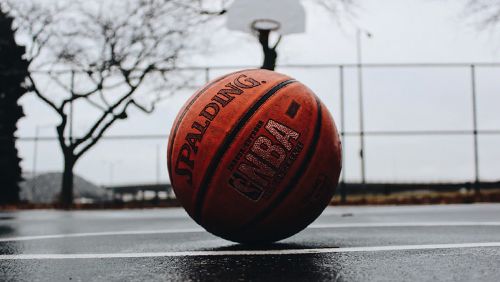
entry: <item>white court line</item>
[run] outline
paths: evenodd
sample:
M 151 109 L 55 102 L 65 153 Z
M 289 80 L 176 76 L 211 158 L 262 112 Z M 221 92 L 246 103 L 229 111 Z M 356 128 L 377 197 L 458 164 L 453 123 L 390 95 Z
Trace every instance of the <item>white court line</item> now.
M 341 215 L 347 213 L 353 213 L 358 215 L 363 214 L 390 214 L 395 213 L 399 214 L 404 213 L 422 213 L 449 212 L 453 212 L 457 211 L 466 213 L 471 212 L 496 212 L 500 210 L 500 204 L 496 203 L 476 203 L 472 204 L 458 204 L 436 205 L 419 205 L 377 206 L 329 206 L 321 215 Z
M 201 228 L 191 228 L 189 229 L 174 229 L 152 230 L 119 231 L 99 232 L 78 233 L 64 234 L 39 235 L 35 236 L 26 236 L 14 237 L 0 238 L 0 242 L 23 241 L 70 238 L 81 237 L 103 236 L 124 235 L 136 235 L 159 234 L 195 233 L 201 233 L 206 231 Z M 385 223 L 357 223 L 335 224 L 311 224 L 308 229 L 346 228 L 381 227 L 437 227 L 444 226 L 442 227 L 465 226 L 500 226 L 500 222 L 414 222 L 410 223 L 404 222 L 389 222 Z
M 0 255 L 0 260 L 33 260 L 56 259 L 87 259 L 110 258 L 136 258 L 159 257 L 182 257 L 205 256 L 249 256 L 272 255 L 290 255 L 313 254 L 338 253 L 363 252 L 391 251 L 408 250 L 420 250 L 443 249 L 494 247 L 500 247 L 500 242 L 484 242 L 480 243 L 437 244 L 417 245 L 374 246 L 362 247 L 328 248 L 294 249 L 272 250 L 260 250 L 206 251 L 181 251 L 159 252 L 131 253 L 116 253 L 72 254 L 29 254 L 7 255 Z
M 79 233 L 63 234 L 42 235 L 32 236 L 24 236 L 16 237 L 0 238 L 0 242 L 21 241 L 39 240 L 48 239 L 58 239 L 65 238 L 82 237 L 101 236 L 124 235 L 164 234 L 187 233 L 191 233 L 204 232 L 204 229 L 198 228 L 192 228 L 190 229 L 175 229 L 153 230 L 147 230 L 125 231 L 120 231 L 98 232 Z
M 460 222 L 456 221 L 454 222 L 371 222 L 357 223 L 335 224 L 312 224 L 307 228 L 343 228 L 381 227 L 437 227 L 441 226 L 445 227 L 462 226 L 500 226 L 500 222 L 478 222 L 464 221 Z

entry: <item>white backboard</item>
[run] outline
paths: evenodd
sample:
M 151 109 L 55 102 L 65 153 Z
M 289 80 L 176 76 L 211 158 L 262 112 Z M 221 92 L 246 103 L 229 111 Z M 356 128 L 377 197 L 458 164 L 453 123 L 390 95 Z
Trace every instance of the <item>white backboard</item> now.
M 280 34 L 283 35 L 295 33 L 301 33 L 305 31 L 305 11 L 299 0 L 235 0 L 233 4 L 229 8 L 227 14 L 227 20 L 226 24 L 229 29 L 241 31 L 249 33 L 253 33 L 252 25 L 257 21 L 261 20 L 277 22 L 279 23 L 279 28 L 275 31 Z

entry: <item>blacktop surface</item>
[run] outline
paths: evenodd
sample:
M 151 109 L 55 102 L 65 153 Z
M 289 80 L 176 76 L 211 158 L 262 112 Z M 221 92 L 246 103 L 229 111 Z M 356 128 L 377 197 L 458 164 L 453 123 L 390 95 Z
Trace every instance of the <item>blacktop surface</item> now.
M 0 212 L 0 281 L 149 281 L 153 280 L 172 281 L 500 281 L 500 204 L 470 204 L 464 205 L 363 207 L 329 207 L 310 227 L 296 235 L 280 242 L 265 246 L 249 246 L 236 244 L 216 237 L 206 232 L 194 223 L 181 208 L 166 209 L 99 211 L 54 211 L 48 210 Z

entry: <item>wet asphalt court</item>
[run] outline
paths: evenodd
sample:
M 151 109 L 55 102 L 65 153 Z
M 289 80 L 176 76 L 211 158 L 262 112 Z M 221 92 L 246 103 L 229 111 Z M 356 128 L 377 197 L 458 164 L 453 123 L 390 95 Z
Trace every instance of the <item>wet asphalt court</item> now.
M 381 207 L 330 207 L 309 228 L 286 240 L 268 246 L 248 247 L 223 240 L 203 231 L 180 209 L 127 210 L 123 211 L 29 211 L 0 213 L 0 281 L 132 281 L 155 280 L 184 281 L 437 281 L 500 281 L 500 204 L 474 204 L 468 205 Z

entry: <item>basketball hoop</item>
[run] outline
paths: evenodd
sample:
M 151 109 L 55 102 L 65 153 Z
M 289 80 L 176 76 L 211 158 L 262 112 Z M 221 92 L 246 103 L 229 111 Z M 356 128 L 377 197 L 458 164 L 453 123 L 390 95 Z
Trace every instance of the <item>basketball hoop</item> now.
M 241 31 L 252 34 L 258 32 L 271 31 L 275 32 L 281 35 L 285 35 L 305 32 L 305 12 L 304 8 L 299 0 L 235 0 L 232 5 L 228 8 L 226 23 L 227 27 L 231 30 Z
M 270 19 L 257 19 L 252 22 L 250 26 L 252 30 L 257 31 L 275 31 L 280 29 L 281 25 L 278 21 Z
M 282 36 L 297 33 L 301 33 L 305 31 L 305 10 L 299 0 L 235 0 L 228 9 L 226 24 L 230 30 L 242 31 L 256 36 L 263 49 L 264 55 L 263 69 L 274 70 L 276 63 L 277 53 L 276 49 L 281 40 Z M 274 44 L 270 44 L 271 39 L 276 39 Z

